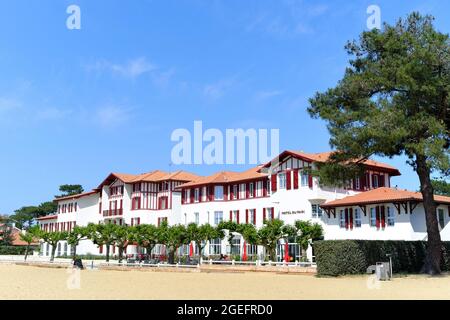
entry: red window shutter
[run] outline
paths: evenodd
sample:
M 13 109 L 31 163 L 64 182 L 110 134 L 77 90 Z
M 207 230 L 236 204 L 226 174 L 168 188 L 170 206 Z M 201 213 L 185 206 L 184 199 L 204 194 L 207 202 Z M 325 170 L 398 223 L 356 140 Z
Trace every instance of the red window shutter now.
M 103 252 L 103 245 L 100 245 L 99 248 L 99 254 L 102 254 Z
M 386 224 L 385 215 L 385 207 L 383 206 L 381 206 L 381 227 L 384 228 L 385 228 Z
M 274 217 L 274 207 L 272 207 L 271 210 L 271 218 L 273 221 Z
M 229 186 L 225 185 L 223 187 L 224 193 L 223 191 L 224 195 L 224 200 L 228 200 L 228 187 Z
M 230 185 L 230 195 L 229 200 L 233 200 L 234 198 L 234 185 Z
M 245 188 L 246 199 L 247 198 L 249 198 L 250 193 L 249 192 L 249 188 L 250 184 L 248 183 L 246 183 Z
M 240 184 L 238 184 L 237 187 L 237 199 L 240 199 Z
M 298 180 L 299 176 L 298 171 L 300 170 L 296 169 L 293 172 L 293 187 L 294 189 L 298 189 Z
M 345 211 L 345 228 L 348 229 L 349 227 L 349 221 L 348 208 L 346 208 Z
M 253 219 L 253 224 L 256 225 L 256 209 L 253 209 L 253 214 L 254 212 Z
M 379 187 L 384 187 L 385 185 L 385 176 L 382 174 L 380 174 L 378 180 L 379 178 Z
M 262 180 L 263 193 L 263 197 L 266 197 L 267 195 L 267 182 L 264 180 Z
M 291 172 L 292 171 L 288 170 L 286 172 L 286 189 L 289 190 L 291 189 Z
M 185 204 L 185 198 L 186 190 L 183 189 L 181 193 L 181 203 L 184 204 Z
M 267 221 L 266 220 L 266 208 L 263 208 L 263 222 Z
M 195 189 L 190 189 L 190 201 L 189 199 L 190 203 L 194 203 L 194 195 Z
M 309 188 L 313 188 L 313 178 L 311 174 L 309 174 L 308 177 L 308 184 Z
M 350 229 L 353 229 L 353 208 L 350 208 L 349 211 L 350 225 Z
M 277 176 L 276 174 L 272 174 L 271 177 L 271 191 L 272 193 L 277 191 Z
M 203 187 L 199 187 L 199 202 L 202 202 L 202 191 Z
M 380 207 L 378 206 L 376 206 L 376 228 L 379 229 L 380 227 Z
M 240 222 L 240 214 L 238 209 L 237 212 L 237 219 L 236 223 L 239 224 Z
M 229 215 L 229 221 L 232 221 L 233 219 L 232 220 L 233 214 L 232 210 L 230 210 Z
M 209 186 L 209 201 L 213 201 L 214 199 L 214 186 Z
M 138 199 L 138 209 L 141 209 L 141 198 L 140 197 L 136 198 Z
M 248 209 L 246 209 L 246 223 L 249 223 L 248 216 Z
M 137 220 L 137 225 L 140 225 L 140 217 L 138 217 Z
M 256 197 L 257 184 L 256 180 L 253 184 L 253 197 Z

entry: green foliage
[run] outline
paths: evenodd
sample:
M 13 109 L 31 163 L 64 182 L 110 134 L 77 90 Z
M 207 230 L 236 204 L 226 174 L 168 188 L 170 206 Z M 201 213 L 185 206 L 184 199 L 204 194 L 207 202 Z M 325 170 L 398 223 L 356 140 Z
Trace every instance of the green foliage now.
M 433 190 L 434 188 L 434 193 L 438 195 L 450 196 L 450 183 L 443 179 L 434 179 L 436 180 L 432 180 Z
M 275 261 L 276 259 L 276 247 L 280 239 L 286 239 L 290 236 L 295 235 L 295 230 L 292 226 L 284 225 L 283 221 L 279 219 L 274 219 L 263 222 L 264 224 L 261 228 L 257 230 L 256 234 L 257 238 L 256 244 L 261 245 L 265 248 L 270 258 L 270 260 Z
M 141 225 L 134 226 L 130 228 L 130 241 L 134 241 L 140 246 L 146 248 L 147 254 L 151 254 L 154 247 L 160 242 L 159 237 L 159 230 L 156 226 L 148 224 L 143 224 Z
M 385 254 L 392 254 L 393 268 L 394 273 L 406 272 L 407 273 L 419 273 L 423 265 L 426 254 L 426 242 L 422 241 L 383 241 L 361 240 L 341 240 L 331 241 L 318 241 L 313 244 L 314 248 L 317 266 L 318 275 L 326 275 L 335 276 L 349 274 L 363 274 L 370 265 L 374 265 L 378 262 L 385 262 L 390 260 Z M 443 257 L 441 267 L 442 270 L 450 270 L 450 242 L 443 242 L 442 247 Z
M 224 235 L 223 229 L 233 228 L 235 227 L 223 222 L 217 227 L 214 227 L 209 224 L 200 225 L 200 226 L 194 223 L 190 223 L 186 229 L 187 237 L 188 242 L 194 241 L 198 249 L 199 255 L 203 249 L 206 245 L 208 241 L 219 238 L 223 239 Z
M 69 184 L 64 184 L 66 185 L 62 185 L 59 187 L 59 191 L 63 193 L 54 197 L 56 198 L 64 197 L 68 196 L 80 194 L 84 192 L 84 190 L 82 186 L 77 184 L 73 185 Z
M 12 229 L 8 222 L 8 221 L 5 217 L 4 220 L 0 222 L 2 224 L 0 227 L 0 246 L 8 246 L 12 245 L 13 238 L 12 235 Z
M 0 246 L 0 255 L 23 255 L 26 253 L 27 247 L 25 246 Z M 37 248 L 33 246 L 32 245 L 29 249 L 30 252 L 34 252 L 32 251 L 37 250 Z
M 295 222 L 296 234 L 296 238 L 297 242 L 304 252 L 307 250 L 310 243 L 315 240 L 322 238 L 324 233 L 321 225 L 317 223 L 313 223 L 309 221 L 303 221 L 299 220 Z
M 174 263 L 174 259 L 176 251 L 179 247 L 190 242 L 186 228 L 184 225 L 179 224 L 171 226 L 168 225 L 167 222 L 162 222 L 159 228 L 160 231 L 159 234 L 161 242 L 166 245 L 169 252 L 169 263 Z

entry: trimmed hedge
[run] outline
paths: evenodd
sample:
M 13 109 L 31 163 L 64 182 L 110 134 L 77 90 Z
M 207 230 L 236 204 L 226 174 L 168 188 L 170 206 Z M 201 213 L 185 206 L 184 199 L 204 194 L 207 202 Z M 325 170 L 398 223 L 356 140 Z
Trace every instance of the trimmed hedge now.
M 24 255 L 26 250 L 26 246 L 0 246 L 0 255 Z M 33 250 L 37 249 L 35 248 L 37 247 L 30 246 L 28 254 L 31 255 L 33 254 Z
M 392 254 L 393 273 L 419 273 L 423 265 L 426 254 L 426 241 L 390 241 L 368 240 L 326 240 L 313 243 L 318 275 L 324 275 L 335 276 L 349 274 L 364 274 L 370 265 L 375 265 L 377 262 L 390 261 L 386 254 Z M 441 268 L 444 272 L 450 270 L 450 242 L 443 242 L 442 248 L 443 254 Z

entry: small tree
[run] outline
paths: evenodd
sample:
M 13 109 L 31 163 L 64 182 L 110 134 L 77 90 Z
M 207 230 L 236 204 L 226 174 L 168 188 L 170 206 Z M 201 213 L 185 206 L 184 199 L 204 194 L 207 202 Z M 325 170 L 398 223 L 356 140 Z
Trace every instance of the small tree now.
M 307 253 L 306 252 L 308 248 L 311 241 L 317 240 L 323 237 L 323 229 L 321 225 L 317 223 L 313 223 L 309 221 L 305 221 L 297 220 L 295 222 L 296 236 L 296 240 L 303 252 Z
M 106 245 L 106 262 L 109 262 L 110 250 L 110 245 L 114 245 L 115 237 L 115 225 L 111 223 L 102 224 L 96 224 L 90 223 L 87 227 L 87 231 L 88 237 L 93 243 L 99 246 Z
M 287 237 L 292 235 L 296 232 L 293 227 L 289 225 L 284 225 L 283 221 L 279 219 L 272 219 L 274 220 L 265 221 L 263 226 L 257 232 L 257 244 L 262 245 L 266 250 L 268 254 L 271 261 L 276 261 L 276 248 L 278 243 L 280 239 L 287 239 Z
M 448 182 L 444 179 L 434 179 L 430 182 L 432 183 L 435 194 L 440 195 L 446 196 L 450 196 L 450 183 Z
M 71 244 L 72 252 L 72 259 L 74 260 L 76 259 L 77 247 L 80 241 L 86 239 L 89 233 L 88 227 L 76 226 L 68 233 L 67 241 L 70 246 Z
M 159 231 L 160 229 L 160 234 L 161 240 L 166 246 L 169 252 L 168 263 L 173 264 L 175 260 L 175 254 L 177 249 L 181 246 L 189 243 L 189 240 L 185 226 L 179 224 L 171 226 L 168 226 L 167 222 L 163 222 L 160 226 Z
M 78 184 L 73 185 L 69 184 L 64 184 L 66 185 L 62 185 L 59 187 L 59 191 L 63 193 L 60 195 L 56 195 L 55 198 L 59 198 L 67 196 L 75 195 L 80 194 L 84 192 L 84 190 L 82 186 Z
M 53 262 L 55 257 L 55 252 L 57 248 L 58 243 L 61 241 L 67 240 L 68 234 L 68 233 L 64 231 L 62 232 L 41 232 L 40 235 L 41 237 L 44 241 L 52 246 L 51 255 L 50 261 Z
M 23 233 L 22 231 L 19 235 L 21 240 L 27 243 L 24 260 L 26 261 L 28 256 L 30 245 L 40 237 L 41 233 L 40 227 L 36 225 L 30 228 Z
M 130 239 L 132 239 L 132 233 L 133 229 L 125 225 L 114 225 L 113 230 L 114 244 L 118 247 L 119 255 L 119 263 L 121 263 L 123 259 L 123 253 L 127 247 L 129 243 Z
M 198 225 L 194 223 L 190 223 L 187 227 L 188 242 L 194 241 L 199 253 L 199 258 L 202 258 L 202 252 L 205 247 L 209 241 L 219 238 L 223 238 L 224 234 L 221 227 L 214 227 L 209 224 Z
M 145 248 L 148 255 L 151 259 L 151 253 L 157 244 L 160 242 L 158 229 L 156 226 L 149 224 L 142 224 L 130 228 L 130 240 L 136 242 L 140 246 Z

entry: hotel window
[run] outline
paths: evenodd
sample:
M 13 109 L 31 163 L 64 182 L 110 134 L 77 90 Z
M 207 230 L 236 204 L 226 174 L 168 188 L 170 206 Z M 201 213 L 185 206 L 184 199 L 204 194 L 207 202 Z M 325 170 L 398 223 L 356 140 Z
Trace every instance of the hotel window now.
M 302 171 L 301 174 L 301 186 L 309 186 L 309 180 L 308 182 L 309 178 L 308 173 L 306 171 Z
M 378 188 L 378 175 L 372 175 L 372 180 L 373 178 L 372 184 L 373 182 L 373 188 Z
M 210 242 L 210 255 L 219 255 L 221 252 L 221 239 L 219 238 L 215 239 L 212 239 Z
M 376 214 L 376 210 L 373 206 L 371 209 L 370 207 L 370 226 L 372 227 L 376 227 L 376 221 L 377 219 Z
M 254 183 L 250 183 L 249 186 L 249 197 L 251 197 L 251 199 L 254 195 Z
M 340 228 L 344 228 L 346 227 L 345 218 L 344 210 L 340 210 L 339 215 L 339 224 Z
M 215 200 L 223 200 L 223 195 L 224 189 L 223 191 L 223 186 L 215 186 L 214 188 L 214 192 Z
M 268 207 L 270 208 L 266 208 L 266 219 L 265 217 L 266 221 L 268 221 L 273 220 L 274 216 L 274 208 L 272 207 Z
M 387 225 L 390 226 L 394 226 L 395 224 L 395 219 L 394 210 L 389 206 L 386 207 L 387 213 Z
M 197 187 L 194 192 L 194 196 L 195 202 L 199 202 L 199 190 Z
M 199 222 L 199 214 L 200 213 L 196 212 L 194 214 L 194 220 L 195 224 L 197 224 L 198 226 Z
M 279 176 L 279 189 L 285 189 L 286 187 L 286 174 L 284 173 L 280 173 Z
M 215 211 L 214 214 L 214 223 L 216 226 L 223 221 L 223 212 L 221 211 Z
M 445 225 L 444 214 L 444 210 L 442 209 L 438 209 L 438 219 L 440 228 L 443 229 Z
M 166 196 L 162 196 L 164 197 L 160 197 L 160 210 L 164 210 L 168 208 L 168 197 Z
M 240 253 L 240 237 L 233 237 L 231 241 L 230 252 L 230 254 L 239 255 Z
M 256 209 L 250 209 L 248 212 L 248 223 L 251 224 L 255 225 L 256 223 Z
M 312 204 L 312 216 L 313 218 L 322 217 L 323 213 L 322 210 L 318 204 Z
M 140 183 L 137 183 L 133 184 L 133 192 L 137 192 L 140 191 Z
M 238 185 L 233 185 L 233 199 L 237 199 L 238 198 L 239 188 L 238 190 Z
M 236 223 L 240 222 L 239 221 L 239 210 L 234 210 L 232 213 L 232 221 Z
M 355 227 L 359 228 L 360 226 L 361 228 L 361 222 L 362 224 L 361 217 L 361 213 L 359 209 L 357 208 L 355 208 L 354 211 L 354 223 Z

